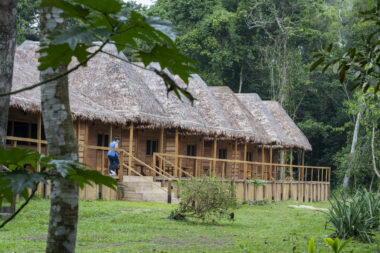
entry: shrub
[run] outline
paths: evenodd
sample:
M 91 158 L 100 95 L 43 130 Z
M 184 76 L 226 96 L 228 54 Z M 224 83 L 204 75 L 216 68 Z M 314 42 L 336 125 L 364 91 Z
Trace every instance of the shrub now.
M 327 214 L 328 218 L 327 223 L 333 228 L 334 232 L 333 236 L 345 239 L 352 237 L 356 237 L 365 242 L 372 242 L 373 229 L 379 229 L 380 223 L 380 197 L 364 189 L 359 191 L 351 198 L 346 194 L 342 194 L 340 199 L 334 194 L 332 194 L 332 200 L 330 200 L 331 208 Z
M 199 219 L 203 221 L 213 221 L 225 218 L 232 220 L 234 219 L 234 215 L 233 210 L 237 208 L 238 204 L 236 197 L 235 189 L 232 184 L 226 182 L 222 182 L 218 179 L 214 177 L 205 177 L 197 179 L 194 178 L 189 180 L 183 181 L 179 184 L 181 190 L 179 207 L 171 213 L 170 218 L 182 220 L 188 217 Z

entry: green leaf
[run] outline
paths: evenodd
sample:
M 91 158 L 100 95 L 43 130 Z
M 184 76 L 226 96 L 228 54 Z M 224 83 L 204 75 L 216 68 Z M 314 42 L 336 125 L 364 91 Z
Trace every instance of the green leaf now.
M 321 58 L 319 59 L 311 65 L 310 70 L 310 72 L 314 71 L 324 60 L 324 58 Z
M 70 50 L 69 44 L 65 43 L 66 44 L 61 44 L 57 45 L 55 44 L 43 45 L 39 51 L 41 55 L 39 59 L 40 64 L 38 68 L 40 71 L 45 70 L 49 68 L 57 69 L 60 64 L 69 65 L 73 57 L 77 58 L 79 62 L 84 62 L 90 54 L 87 50 L 89 47 L 83 44 L 78 44 L 74 50 Z
M 346 72 L 346 68 L 344 67 L 343 67 L 340 72 L 339 77 L 340 82 L 343 83 L 344 83 L 345 79 Z
M 64 0 L 43 0 L 41 3 L 40 8 L 49 6 L 54 7 L 55 7 L 64 11 L 64 12 L 61 16 L 61 17 L 68 18 L 77 18 L 83 20 L 81 21 L 85 21 L 87 16 L 90 12 L 89 9 L 77 4 L 73 4 L 68 1 Z
M 348 239 L 342 243 L 339 247 L 338 252 L 342 252 L 342 250 L 346 247 L 348 243 L 352 241 L 352 238 L 350 238 Z
M 332 71 L 333 69 L 333 73 L 337 73 L 339 68 L 339 61 L 337 61 L 333 66 Z
M 330 43 L 327 49 L 328 52 L 331 52 L 333 45 L 333 43 Z
M 84 5 L 84 6 L 98 11 L 107 14 L 114 14 L 118 13 L 121 9 L 122 5 L 120 1 L 114 0 L 106 0 L 108 1 L 100 0 L 71 0 L 74 2 Z
M 77 46 L 77 44 L 81 42 L 82 43 L 86 44 L 87 46 L 91 46 L 94 39 L 93 37 L 95 32 L 84 27 L 76 27 L 78 26 L 70 28 L 69 29 L 61 32 L 52 39 L 52 43 L 56 45 L 67 43 L 72 51 L 74 51 Z
M 312 237 L 309 242 L 308 249 L 308 253 L 314 253 L 315 251 L 314 237 Z
M 12 191 L 14 195 L 21 193 L 25 188 L 33 189 L 36 183 L 40 183 L 41 182 L 45 184 L 47 183 L 45 179 L 46 174 L 37 172 L 33 173 L 29 173 L 25 171 L 11 171 L 13 172 L 9 172 L 2 176 L 2 180 L 8 180 L 9 182 L 7 186 L 7 187 L 11 187 Z

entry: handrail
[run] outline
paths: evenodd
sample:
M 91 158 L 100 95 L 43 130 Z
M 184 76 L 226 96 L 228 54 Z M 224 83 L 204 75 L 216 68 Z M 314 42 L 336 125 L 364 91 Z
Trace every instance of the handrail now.
M 45 140 L 41 140 L 30 138 L 19 137 L 11 136 L 6 136 L 6 140 L 15 141 L 31 142 L 36 143 L 47 144 L 47 141 Z
M 282 167 L 289 167 L 306 168 L 325 169 L 330 169 L 331 167 L 314 166 L 298 165 L 283 164 L 271 163 L 261 162 L 245 161 L 239 160 L 223 159 L 206 157 L 194 156 L 177 155 L 168 153 L 156 153 L 159 154 L 157 155 L 174 157 L 192 159 L 201 160 L 225 162 L 233 162 L 250 164 L 255 165 L 273 166 Z
M 165 189 L 154 182 L 148 179 L 140 173 L 135 170 L 130 166 L 124 163 L 123 162 L 123 166 L 125 166 L 132 171 L 137 174 L 145 180 L 151 183 L 158 188 L 166 192 L 167 192 L 169 191 Z
M 185 171 L 181 168 L 177 166 L 176 166 L 171 162 L 165 159 L 166 162 L 170 164 L 175 168 L 176 168 L 181 171 L 185 174 L 192 178 L 195 177 L 193 176 L 189 173 Z M 160 155 L 163 153 L 156 153 L 158 157 L 159 157 L 164 160 L 164 158 Z

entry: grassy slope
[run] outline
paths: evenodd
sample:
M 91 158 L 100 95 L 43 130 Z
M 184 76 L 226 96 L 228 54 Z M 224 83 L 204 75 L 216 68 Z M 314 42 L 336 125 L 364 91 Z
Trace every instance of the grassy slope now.
M 236 221 L 232 223 L 228 222 L 222 222 L 217 225 L 210 225 L 173 221 L 166 218 L 175 206 L 164 204 L 96 201 L 92 202 L 80 202 L 80 219 L 78 231 L 77 252 L 134 252 L 138 251 L 179 252 L 244 252 L 237 245 L 241 242 L 246 245 L 251 252 L 291 252 L 294 244 L 297 252 L 304 252 L 311 236 L 315 237 L 317 248 L 326 251 L 322 239 L 330 233 L 324 229 L 324 215 L 319 211 L 292 209 L 286 207 L 291 201 L 263 206 L 244 206 L 236 212 Z M 44 250 L 48 223 L 49 202 L 45 200 L 35 200 L 16 219 L 0 231 L 0 252 L 40 252 Z M 375 244 L 364 244 L 356 241 L 352 243 L 350 248 L 357 252 L 375 252 L 379 250 L 380 236 L 378 232 Z M 329 203 L 318 203 L 313 206 L 327 207 Z

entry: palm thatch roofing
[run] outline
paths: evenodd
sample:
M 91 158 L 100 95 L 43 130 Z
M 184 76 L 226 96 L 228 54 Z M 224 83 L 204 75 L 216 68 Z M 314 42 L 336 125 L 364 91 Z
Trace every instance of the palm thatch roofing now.
M 295 147 L 311 151 L 312 147 L 305 135 L 303 133 L 289 116 L 287 113 L 277 101 L 263 101 L 265 105 L 280 124 L 283 130 L 287 135 L 293 142 Z
M 240 129 L 247 139 L 251 140 L 257 143 L 272 144 L 262 125 L 257 124 L 253 116 L 246 108 L 236 96 L 234 92 L 227 86 L 215 86 L 209 88 L 214 96 L 218 101 L 224 112 L 232 125 L 236 128 Z M 272 143 L 276 143 L 275 139 Z
M 267 136 L 271 142 L 285 147 L 291 147 L 297 145 L 289 138 L 288 138 L 278 121 L 272 115 L 262 101 L 258 94 L 254 93 L 248 93 L 244 94 L 240 93 L 235 95 L 247 109 L 253 117 L 255 125 L 260 126 L 264 131 Z
M 99 120 L 106 123 L 126 124 L 128 122 L 142 123 L 151 127 L 179 128 L 185 131 L 194 132 L 209 136 L 217 135 L 223 138 L 235 138 L 262 144 L 274 144 L 292 147 L 302 147 L 311 148 L 306 138 L 285 112 L 283 111 L 291 122 L 282 123 L 280 127 L 276 120 L 261 102 L 257 94 L 235 95 L 229 87 L 208 87 L 199 75 L 192 75 L 189 81 L 188 91 L 196 98 L 193 105 L 185 98 L 181 100 L 172 93 L 167 94 L 166 88 L 161 77 L 151 71 L 137 67 L 105 54 L 98 54 L 89 61 L 87 67 L 82 67 L 69 75 L 69 81 L 70 101 L 73 117 L 90 120 Z M 12 90 L 16 90 L 32 84 L 39 82 L 38 59 L 39 42 L 26 41 L 16 49 Z M 11 107 L 33 112 L 41 111 L 39 88 L 19 93 L 11 96 Z M 116 56 L 117 50 L 113 45 L 109 45 L 103 49 Z M 170 76 L 183 87 L 187 85 L 177 76 Z M 286 118 L 283 114 L 280 119 Z M 122 58 L 126 56 L 118 54 Z

